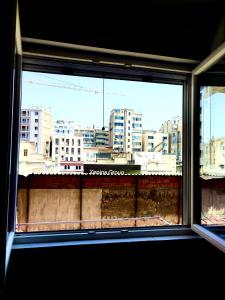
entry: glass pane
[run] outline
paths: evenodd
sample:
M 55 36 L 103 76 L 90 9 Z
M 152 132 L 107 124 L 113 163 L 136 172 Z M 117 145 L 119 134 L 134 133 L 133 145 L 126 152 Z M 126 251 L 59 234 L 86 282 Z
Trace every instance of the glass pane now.
M 23 85 L 20 132 L 19 183 L 17 218 L 17 231 L 32 231 L 121 227 L 177 225 L 182 223 L 182 89 L 182 85 L 162 84 L 110 79 L 24 72 L 23 77 Z
M 201 86 L 201 143 L 200 148 L 201 152 L 200 161 L 201 168 L 200 166 L 202 201 L 202 212 L 201 223 L 207 225 L 225 225 L 225 119 L 224 115 L 225 107 L 225 86 Z

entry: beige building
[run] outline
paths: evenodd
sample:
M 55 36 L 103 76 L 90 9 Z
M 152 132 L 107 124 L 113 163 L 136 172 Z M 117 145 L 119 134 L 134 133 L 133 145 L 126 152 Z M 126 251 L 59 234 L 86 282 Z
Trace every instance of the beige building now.
M 168 154 L 168 135 L 169 134 L 160 132 L 147 130 L 143 130 L 142 135 L 142 148 L 143 152 L 160 152 L 163 154 Z
M 35 142 L 30 142 L 22 141 L 20 142 L 19 163 L 19 174 L 22 175 L 26 176 L 30 174 L 46 174 L 58 173 L 59 171 L 59 165 L 53 162 L 50 158 L 46 158 L 44 155 L 36 153 L 36 147 Z
M 171 154 L 176 155 L 177 163 L 180 164 L 182 163 L 182 118 L 180 117 L 176 117 L 163 123 L 160 130 L 163 133 L 167 133 L 168 135 L 168 153 Z
M 22 141 L 33 142 L 35 146 L 35 152 L 44 156 L 49 157 L 50 155 L 50 138 L 52 134 L 53 128 L 53 120 L 51 112 L 45 108 L 39 107 L 34 107 L 27 109 L 21 109 L 20 134 L 20 140 Z
M 88 147 L 83 149 L 84 157 L 84 162 L 87 163 L 99 163 L 99 161 L 106 163 L 109 159 L 111 162 L 111 158 L 112 148 L 108 147 Z
M 175 155 L 171 155 L 163 154 L 160 152 L 139 152 L 133 154 L 133 159 L 134 157 L 135 164 L 141 165 L 141 170 L 143 174 L 149 174 L 153 173 L 164 174 L 177 174 L 176 167 L 176 157 Z
M 201 174 L 216 175 L 220 175 L 225 174 L 225 138 L 219 138 L 217 139 L 213 139 L 208 143 L 202 144 L 201 147 L 201 156 L 200 160 L 201 170 Z

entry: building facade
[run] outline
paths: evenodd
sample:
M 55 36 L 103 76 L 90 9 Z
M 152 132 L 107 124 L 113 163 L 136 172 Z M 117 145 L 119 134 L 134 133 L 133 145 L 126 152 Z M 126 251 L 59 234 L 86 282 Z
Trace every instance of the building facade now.
M 169 146 L 168 150 L 170 154 L 176 155 L 177 162 L 178 164 L 182 163 L 182 118 L 180 117 L 176 117 L 163 123 L 160 130 L 162 133 L 166 133 L 168 134 L 169 142 Z
M 52 134 L 53 126 L 53 120 L 52 113 L 45 108 L 33 107 L 34 108 L 24 109 L 21 110 L 20 131 L 20 140 L 22 141 L 33 142 L 35 146 L 35 152 L 44 156 L 49 157 L 50 155 L 50 138 Z
M 99 129 L 95 129 L 95 146 L 98 147 L 109 147 L 109 132 L 108 128 L 105 128 L 105 130 Z
M 138 114 L 133 111 L 135 110 L 129 109 L 113 109 L 111 112 L 109 124 L 109 137 L 110 145 L 114 151 L 123 152 L 138 152 L 142 150 L 142 114 Z
M 52 160 L 54 161 L 63 162 L 61 161 L 70 162 L 82 162 L 83 160 L 83 136 L 80 134 L 53 134 L 52 137 Z
M 56 121 L 54 125 L 54 134 L 74 134 L 74 131 L 76 126 L 74 121 L 57 120 Z
M 200 160 L 201 170 L 201 174 L 208 175 L 224 175 L 225 173 L 225 138 L 213 138 L 207 143 L 201 144 L 201 153 Z
M 58 166 L 56 163 L 51 160 L 51 158 L 47 158 L 43 155 L 36 152 L 36 146 L 34 142 L 25 141 L 21 141 L 20 143 L 19 160 L 19 174 L 22 175 L 26 176 L 30 174 L 51 174 L 56 173 L 59 171 Z
M 143 130 L 142 137 L 142 146 L 143 144 L 142 150 L 145 152 L 160 152 L 163 154 L 168 154 L 169 147 L 168 140 L 168 135 L 169 134 L 160 132 L 147 130 Z

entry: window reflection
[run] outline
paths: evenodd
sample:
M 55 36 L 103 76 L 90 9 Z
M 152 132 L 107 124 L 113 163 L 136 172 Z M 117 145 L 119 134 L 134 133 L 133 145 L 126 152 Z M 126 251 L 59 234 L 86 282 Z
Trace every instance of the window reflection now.
M 200 168 L 202 200 L 202 224 L 211 225 L 225 225 L 225 119 L 224 115 L 225 109 L 225 87 L 217 86 L 203 86 L 201 89 L 201 111 L 200 115 L 201 127 L 200 136 L 201 134 L 200 143 Z

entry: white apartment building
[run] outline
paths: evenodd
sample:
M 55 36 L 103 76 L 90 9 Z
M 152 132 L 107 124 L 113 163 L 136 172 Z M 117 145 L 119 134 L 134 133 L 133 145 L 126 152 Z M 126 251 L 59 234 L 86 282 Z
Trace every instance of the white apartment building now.
M 27 109 L 21 109 L 20 132 L 20 141 L 34 142 L 35 146 L 35 152 L 39 154 L 44 155 L 48 157 L 50 154 L 50 139 L 52 132 L 53 126 L 53 122 L 52 113 L 45 108 L 38 107 L 34 107 Z
M 75 134 L 81 134 L 83 137 L 83 146 L 84 148 L 95 147 L 95 129 L 91 127 L 86 127 L 76 126 L 75 130 L 74 131 Z
M 53 161 L 64 162 L 62 161 L 69 162 L 82 162 L 83 160 L 83 138 L 81 134 L 53 134 L 52 137 L 52 159 Z
M 113 109 L 111 112 L 109 126 L 109 135 L 110 145 L 114 151 L 123 152 L 138 152 L 142 150 L 142 114 L 138 114 L 133 111 L 135 110 L 129 109 Z
M 169 147 L 168 140 L 168 135 L 169 134 L 160 132 L 147 130 L 143 130 L 142 135 L 142 150 L 145 152 L 160 152 L 163 154 L 168 154 Z
M 54 134 L 74 134 L 74 129 L 75 131 L 76 126 L 74 121 L 58 120 L 57 119 L 54 125 Z

